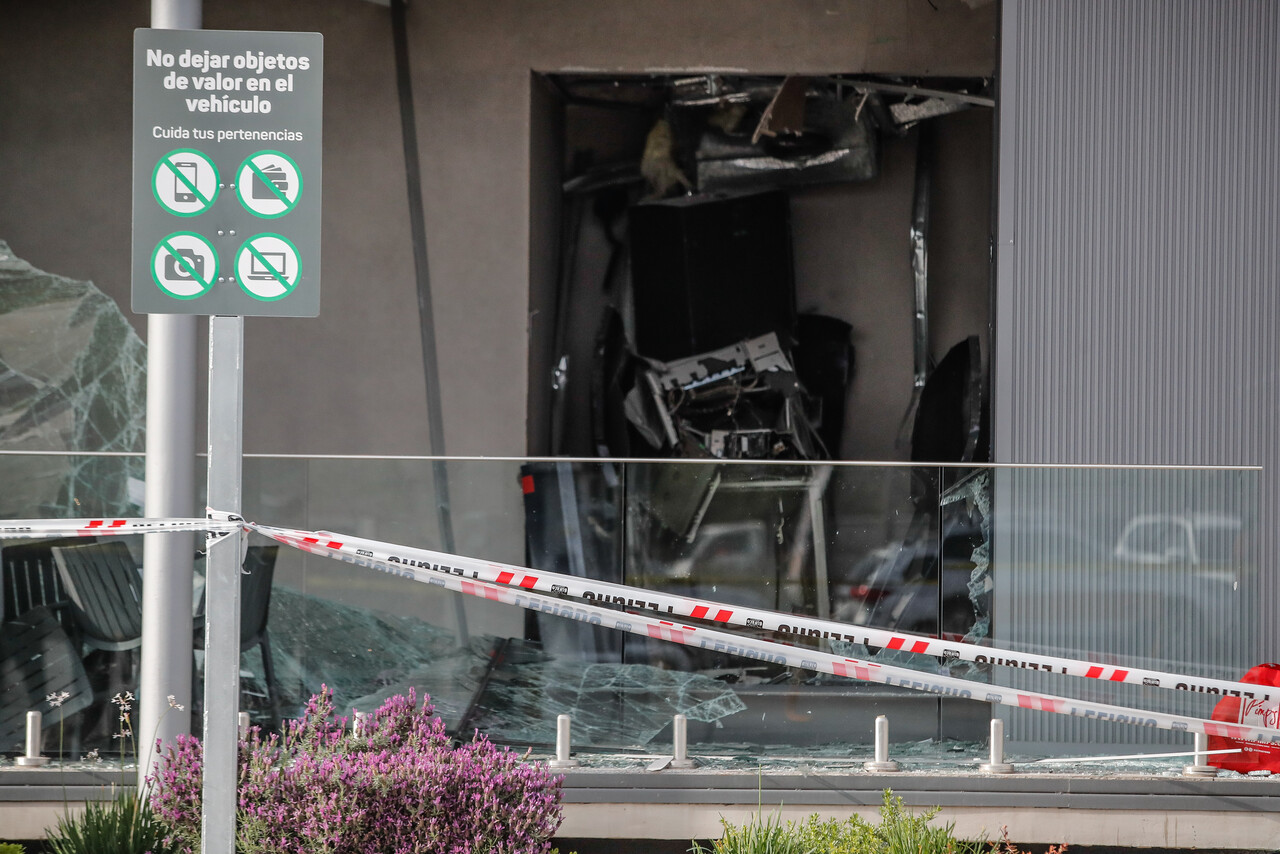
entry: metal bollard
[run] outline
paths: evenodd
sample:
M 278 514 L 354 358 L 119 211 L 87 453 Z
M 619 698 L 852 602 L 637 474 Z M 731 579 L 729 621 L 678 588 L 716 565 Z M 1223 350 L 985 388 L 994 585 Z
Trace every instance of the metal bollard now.
M 548 766 L 555 768 L 565 768 L 578 767 L 581 763 L 577 760 L 571 758 L 571 716 L 562 713 L 557 719 L 556 759 L 548 761 Z
M 999 719 L 992 719 L 990 723 L 990 747 L 989 762 L 978 765 L 979 769 L 985 773 L 1000 774 L 1014 773 L 1014 766 L 1004 761 L 1003 745 L 1004 733 L 1003 721 Z
M 16 765 L 33 767 L 46 765 L 50 759 L 41 755 L 42 729 L 42 713 L 38 711 L 27 711 L 26 716 L 25 755 L 15 759 Z
M 897 772 L 901 770 L 899 763 L 888 758 L 888 721 L 887 716 L 881 715 L 875 719 L 875 760 L 864 762 L 864 769 L 869 771 L 882 772 Z
M 697 766 L 697 760 L 687 757 L 687 717 L 681 713 L 673 716 L 673 757 L 669 767 L 676 768 L 693 768 Z
M 1194 749 L 1193 764 L 1184 767 L 1183 776 L 1214 777 L 1218 776 L 1218 769 L 1208 764 L 1206 753 L 1208 749 L 1208 734 L 1196 732 L 1194 736 Z
M 242 711 L 238 713 L 237 719 L 238 723 L 238 731 L 241 738 L 247 737 L 251 724 L 250 713 Z
M 353 708 L 352 711 L 352 732 L 353 736 L 360 736 L 365 729 L 369 718 L 372 713 L 365 712 L 361 712 Z

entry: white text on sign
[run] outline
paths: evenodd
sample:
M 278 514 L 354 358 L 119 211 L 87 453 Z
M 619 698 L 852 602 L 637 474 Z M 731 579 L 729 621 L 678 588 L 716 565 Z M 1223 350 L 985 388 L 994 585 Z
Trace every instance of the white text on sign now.
M 162 82 L 165 89 L 204 92 L 266 93 L 290 93 L 294 91 L 294 71 L 308 71 L 312 65 L 309 57 L 248 51 L 230 54 L 186 50 L 178 54 L 158 49 L 146 49 L 146 63 L 148 67 L 190 69 L 199 74 L 182 74 L 175 70 L 165 75 Z M 270 113 L 273 108 L 271 100 L 254 93 L 253 97 L 235 98 L 227 95 L 183 99 L 189 112 Z M 269 72 L 284 72 L 282 76 L 266 77 Z

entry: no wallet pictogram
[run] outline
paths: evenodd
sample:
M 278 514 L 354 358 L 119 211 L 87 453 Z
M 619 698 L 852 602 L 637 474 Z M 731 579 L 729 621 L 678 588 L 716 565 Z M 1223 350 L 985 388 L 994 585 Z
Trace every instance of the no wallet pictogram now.
M 303 179 L 297 164 L 288 156 L 278 151 L 260 151 L 245 160 L 237 173 L 236 192 L 243 206 L 250 212 L 262 218 L 278 218 L 290 213 L 297 204 L 303 188 Z

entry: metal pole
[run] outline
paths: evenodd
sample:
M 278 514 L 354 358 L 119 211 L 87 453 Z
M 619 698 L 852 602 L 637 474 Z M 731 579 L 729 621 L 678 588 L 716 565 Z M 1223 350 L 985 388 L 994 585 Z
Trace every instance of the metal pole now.
M 1185 767 L 1183 771 L 1184 776 L 1207 777 L 1217 777 L 1218 769 L 1214 766 L 1208 764 L 1208 736 L 1203 733 L 1194 733 L 1194 751 L 1192 764 Z
M 37 767 L 48 764 L 49 758 L 41 756 L 42 742 L 42 713 L 36 709 L 26 713 L 25 755 L 16 758 L 15 763 L 19 766 Z M 63 757 L 59 756 L 60 762 L 64 761 Z
M 864 762 L 864 770 L 876 772 L 896 772 L 900 770 L 900 766 L 896 761 L 889 759 L 888 753 L 889 737 L 887 716 L 881 715 L 875 719 L 874 728 L 874 760 Z
M 239 675 L 241 534 L 210 541 L 206 559 L 205 677 L 204 698 L 204 770 L 202 816 L 202 854 L 234 854 L 237 781 Z M 209 329 L 208 466 L 208 500 L 210 508 L 239 515 L 241 511 L 241 492 L 244 318 L 213 315 Z
M 673 756 L 670 768 L 693 768 L 697 766 L 697 761 L 688 757 L 687 752 L 687 717 L 682 714 L 675 714 L 673 718 Z
M 408 211 L 417 289 L 427 411 L 428 449 L 431 456 L 445 456 L 445 447 L 436 337 L 427 252 L 425 217 L 421 186 L 421 178 L 408 48 L 405 0 L 390 0 L 390 8 L 408 196 Z M 436 460 L 431 463 L 436 494 L 437 517 L 443 552 L 455 553 L 447 467 L 444 461 Z M 462 647 L 470 643 L 463 594 L 453 593 L 458 643 Z
M 566 714 L 560 714 L 557 719 L 556 759 L 549 761 L 549 766 L 553 768 L 561 768 L 576 767 L 580 765 L 579 761 L 571 758 L 571 717 Z
M 1002 774 L 1013 773 L 1015 769 L 1013 765 L 1004 761 L 1004 721 L 999 718 L 992 718 L 990 726 L 989 762 L 979 765 L 980 770 L 987 773 Z
M 192 691 L 192 597 L 194 541 L 191 534 L 155 534 L 144 536 L 142 626 L 137 713 L 139 788 L 153 769 L 155 739 L 171 745 L 178 734 L 189 732 Z M 145 485 L 145 514 L 154 517 L 192 517 L 195 491 L 195 456 L 196 317 L 191 315 L 148 315 L 148 342 Z M 158 29 L 199 29 L 202 25 L 202 0 L 151 0 L 151 26 Z M 167 698 L 172 694 L 183 709 L 170 708 Z

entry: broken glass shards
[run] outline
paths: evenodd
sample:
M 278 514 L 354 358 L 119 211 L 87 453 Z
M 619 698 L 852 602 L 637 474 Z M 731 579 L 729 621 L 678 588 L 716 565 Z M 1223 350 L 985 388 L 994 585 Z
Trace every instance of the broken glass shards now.
M 555 744 L 557 715 L 566 713 L 572 717 L 575 741 L 592 748 L 641 749 L 668 727 L 674 714 L 684 714 L 690 721 L 713 723 L 747 708 L 729 685 L 705 675 L 667 670 L 644 664 L 592 663 L 552 657 L 526 641 L 511 639 L 492 655 L 490 667 L 464 720 L 463 735 L 476 727 L 497 741 L 520 744 L 545 745 Z
M 15 256 L 7 244 L 0 240 L 0 449 L 34 451 L 126 451 L 142 453 L 144 449 L 146 370 L 145 346 L 114 302 L 90 282 L 80 282 L 41 271 Z M 143 458 L 90 458 L 26 456 L 0 458 L 0 482 L 7 484 L 0 505 L 0 518 L 17 518 L 54 515 L 76 517 L 117 514 L 130 511 L 129 480 L 142 478 Z
M 487 641 L 477 638 L 471 647 L 458 647 L 451 632 L 417 618 L 371 611 L 303 593 L 277 583 L 273 589 L 269 620 L 275 665 L 283 692 L 283 706 L 287 716 L 300 714 L 310 696 L 325 686 L 332 690 L 336 708 L 346 714 L 352 706 L 362 711 L 373 711 L 387 698 L 416 687 L 419 700 L 429 695 L 438 715 L 450 722 L 457 719 L 475 689 L 475 679 L 468 674 L 484 659 Z M 265 696 L 265 683 L 253 669 L 259 658 L 251 653 L 243 661 L 253 674 L 247 681 Z

